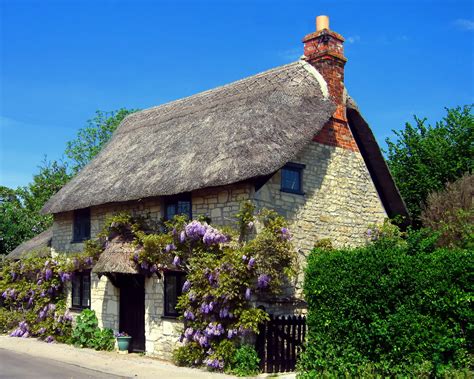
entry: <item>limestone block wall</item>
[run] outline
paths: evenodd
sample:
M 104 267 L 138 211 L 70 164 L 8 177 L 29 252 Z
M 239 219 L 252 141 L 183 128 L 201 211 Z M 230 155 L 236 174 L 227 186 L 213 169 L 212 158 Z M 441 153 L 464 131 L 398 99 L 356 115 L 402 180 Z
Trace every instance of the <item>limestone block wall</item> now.
M 152 198 L 144 200 L 131 202 L 107 204 L 93 207 L 91 207 L 91 238 L 93 238 L 102 230 L 106 217 L 122 211 L 130 212 L 135 215 L 148 216 L 153 221 L 157 221 L 162 217 L 161 212 L 161 206 L 162 200 L 159 198 Z M 57 252 L 79 252 L 83 250 L 83 243 L 73 243 L 73 211 L 54 214 L 52 248 Z
M 212 223 L 218 225 L 230 225 L 234 224 L 236 220 L 234 216 L 239 211 L 241 202 L 249 199 L 253 196 L 254 188 L 250 183 L 240 183 L 231 185 L 194 191 L 192 194 L 192 211 L 193 217 L 200 215 L 207 215 L 212 219 Z
M 273 208 L 289 220 L 294 244 L 297 249 L 306 253 L 313 247 L 315 242 L 324 238 L 329 238 L 335 246 L 356 246 L 364 243 L 366 230 L 369 224 L 383 222 L 386 213 L 360 153 L 352 150 L 312 142 L 300 153 L 295 162 L 307 165 L 303 172 L 303 195 L 280 192 L 281 174 L 279 170 L 266 184 L 255 193 L 255 203 L 260 207 Z
M 94 273 L 91 273 L 91 310 L 94 310 L 98 319 L 99 327 L 104 328 L 109 328 L 118 331 L 119 327 L 119 297 L 120 291 L 111 283 L 109 279 L 104 276 L 100 278 Z M 66 305 L 70 308 L 72 305 L 72 287 L 71 282 L 68 282 L 66 289 Z M 74 318 L 82 311 L 75 309 L 69 309 Z
M 171 354 L 179 339 L 181 334 L 183 325 L 181 321 L 171 318 L 164 318 L 164 287 L 163 280 L 154 275 L 150 278 L 145 278 L 145 321 L 146 353 L 164 359 L 171 359 Z
M 99 322 L 99 327 L 104 328 L 109 328 L 115 331 L 119 331 L 119 300 L 120 292 L 118 288 L 113 285 L 109 279 L 105 276 L 98 277 L 95 273 L 91 273 L 91 309 L 95 311 Z

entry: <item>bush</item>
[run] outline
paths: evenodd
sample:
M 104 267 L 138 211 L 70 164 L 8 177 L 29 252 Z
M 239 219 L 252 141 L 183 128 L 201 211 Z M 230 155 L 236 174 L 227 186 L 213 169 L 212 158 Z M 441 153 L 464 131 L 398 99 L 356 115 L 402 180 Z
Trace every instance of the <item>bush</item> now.
M 409 232 L 406 240 L 383 237 L 362 248 L 330 251 L 323 249 L 316 249 L 311 252 L 305 274 L 304 292 L 308 307 L 308 336 L 306 348 L 299 361 L 298 368 L 301 379 L 325 375 L 344 376 L 400 375 L 405 376 L 426 376 L 453 375 L 457 370 L 472 369 L 472 351 L 474 343 L 474 312 L 471 304 L 474 290 L 474 254 L 471 250 L 436 248 L 436 236 L 423 230 L 418 232 Z
M 440 232 L 441 236 L 439 243 L 440 246 L 474 248 L 474 209 L 472 200 L 474 196 L 474 175 L 467 174 L 453 183 L 448 183 L 444 191 L 430 193 L 428 197 L 427 204 L 422 213 L 421 218 L 424 226 L 429 227 Z
M 114 349 L 115 341 L 112 329 L 100 329 L 98 326 L 98 321 L 94 311 L 85 308 L 76 319 L 76 323 L 72 335 L 72 341 L 74 345 L 85 348 L 92 348 L 98 350 L 106 350 L 110 351 Z
M 200 366 L 204 360 L 205 354 L 201 348 L 200 345 L 195 342 L 191 342 L 184 346 L 179 347 L 173 351 L 173 362 L 178 366 Z
M 250 376 L 257 375 L 260 370 L 259 366 L 260 360 L 254 347 L 250 345 L 243 345 L 236 349 L 234 355 L 232 362 L 232 367 L 230 373 L 234 374 L 238 376 Z

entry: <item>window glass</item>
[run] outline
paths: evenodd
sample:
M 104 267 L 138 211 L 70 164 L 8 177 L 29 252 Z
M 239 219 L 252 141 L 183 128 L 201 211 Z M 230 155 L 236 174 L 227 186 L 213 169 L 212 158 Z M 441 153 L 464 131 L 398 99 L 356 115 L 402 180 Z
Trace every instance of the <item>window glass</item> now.
M 293 193 L 302 194 L 302 174 L 304 166 L 297 164 L 289 164 L 281 169 L 281 191 L 285 192 L 289 192 Z
M 165 301 L 164 308 L 166 316 L 178 316 L 178 312 L 176 309 L 177 302 L 179 297 L 182 293 L 182 287 L 184 283 L 185 279 L 185 274 L 180 272 L 169 272 L 165 274 Z
M 165 212 L 165 218 L 169 220 L 173 218 L 175 215 L 179 215 L 183 214 L 188 216 L 190 220 L 192 215 L 191 202 L 191 198 L 190 194 L 184 194 L 179 196 L 171 197 L 166 201 Z
M 82 272 L 75 272 L 72 281 L 72 308 L 90 308 L 90 292 L 91 287 L 90 285 L 91 281 L 90 276 L 90 271 L 86 271 Z
M 80 242 L 85 240 L 90 239 L 90 208 L 75 210 L 74 213 L 73 239 L 76 242 Z

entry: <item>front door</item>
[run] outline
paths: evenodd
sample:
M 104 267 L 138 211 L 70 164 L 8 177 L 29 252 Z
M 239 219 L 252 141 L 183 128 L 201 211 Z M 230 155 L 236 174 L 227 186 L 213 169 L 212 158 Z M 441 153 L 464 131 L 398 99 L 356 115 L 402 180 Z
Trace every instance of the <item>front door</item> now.
M 120 290 L 120 302 L 119 325 L 120 332 L 125 332 L 132 337 L 130 351 L 135 352 L 145 352 L 145 306 L 144 275 L 131 275 L 123 274 L 118 281 Z

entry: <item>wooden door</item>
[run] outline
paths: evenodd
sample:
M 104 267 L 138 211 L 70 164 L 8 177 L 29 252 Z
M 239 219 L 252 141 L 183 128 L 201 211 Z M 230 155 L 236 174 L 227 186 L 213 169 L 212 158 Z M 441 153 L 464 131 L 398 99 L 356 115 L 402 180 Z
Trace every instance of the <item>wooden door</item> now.
M 131 336 L 132 336 L 130 351 L 135 352 L 145 352 L 145 300 L 144 279 L 144 275 L 124 275 L 119 279 L 120 296 L 119 328 L 121 332 L 125 332 Z

